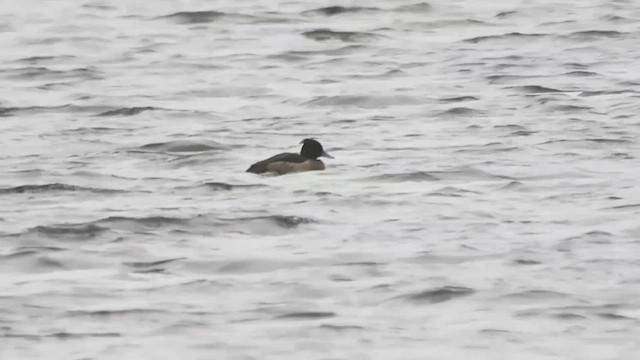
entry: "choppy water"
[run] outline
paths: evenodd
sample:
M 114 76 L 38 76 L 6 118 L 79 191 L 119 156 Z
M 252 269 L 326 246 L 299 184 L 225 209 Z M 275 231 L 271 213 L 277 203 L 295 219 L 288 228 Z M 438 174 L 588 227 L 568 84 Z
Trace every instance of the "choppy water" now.
M 639 179 L 640 85 L 640 9 L 635 1 L 548 2 L 544 1 L 352 1 L 336 6 L 320 1 L 31 1 L 4 3 L 0 17 L 0 143 L 0 358 L 10 359 L 633 359 L 640 351 L 640 204 Z M 327 161 L 327 171 L 265 178 L 243 172 L 251 163 L 281 151 L 297 151 L 300 139 L 311 136 L 319 138 L 336 159 Z

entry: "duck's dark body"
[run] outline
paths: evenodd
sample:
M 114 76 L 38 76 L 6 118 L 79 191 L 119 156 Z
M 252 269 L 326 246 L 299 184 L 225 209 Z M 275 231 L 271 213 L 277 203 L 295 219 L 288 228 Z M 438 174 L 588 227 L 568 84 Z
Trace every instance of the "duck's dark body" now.
M 282 153 L 271 157 L 253 164 L 246 171 L 258 174 L 270 172 L 278 174 L 283 174 L 306 171 L 321 170 L 325 169 L 324 163 L 316 158 L 322 156 L 331 157 L 327 153 L 323 151 L 322 147 L 319 142 L 309 139 L 305 139 L 302 143 L 304 144 L 300 154 L 290 153 Z

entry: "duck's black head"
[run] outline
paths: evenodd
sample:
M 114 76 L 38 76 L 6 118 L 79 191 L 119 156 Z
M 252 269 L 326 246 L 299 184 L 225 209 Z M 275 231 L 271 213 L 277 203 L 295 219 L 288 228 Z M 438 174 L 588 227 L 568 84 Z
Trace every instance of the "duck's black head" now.
M 321 157 L 334 158 L 324 151 L 322 145 L 317 141 L 313 139 L 304 139 L 301 143 L 303 145 L 299 154 L 305 158 L 312 159 L 318 159 L 316 158 Z

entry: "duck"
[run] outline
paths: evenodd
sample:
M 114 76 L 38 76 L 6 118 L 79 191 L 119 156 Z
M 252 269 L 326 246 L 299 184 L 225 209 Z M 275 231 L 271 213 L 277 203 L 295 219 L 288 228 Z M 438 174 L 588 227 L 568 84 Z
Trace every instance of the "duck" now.
M 299 154 L 291 153 L 282 153 L 252 164 L 245 172 L 258 174 L 269 173 L 273 173 L 280 175 L 299 172 L 324 170 L 326 165 L 317 157 L 324 157 L 333 159 L 333 156 L 329 155 L 323 148 L 321 144 L 317 140 L 308 138 L 301 141 L 302 147 Z

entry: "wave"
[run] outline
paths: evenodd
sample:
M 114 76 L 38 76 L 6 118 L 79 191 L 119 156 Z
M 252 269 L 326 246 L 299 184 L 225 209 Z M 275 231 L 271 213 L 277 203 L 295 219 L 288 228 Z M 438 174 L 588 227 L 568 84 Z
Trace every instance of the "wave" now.
M 593 109 L 591 108 L 586 106 L 568 105 L 558 105 L 551 108 L 552 110 L 557 111 L 573 113 L 577 112 L 590 111 Z
M 534 260 L 526 259 L 517 259 L 512 262 L 516 265 L 522 265 L 527 266 L 538 265 L 542 264 L 542 262 Z
M 315 29 L 317 30 L 308 31 L 301 33 L 305 37 L 317 41 L 339 40 L 345 42 L 354 42 L 370 40 L 376 39 L 380 37 L 380 35 L 378 35 L 366 32 L 339 31 L 335 31 L 327 29 Z
M 459 96 L 457 97 L 442 98 L 437 101 L 439 101 L 445 103 L 462 102 L 479 100 L 480 99 L 474 96 Z
M 338 48 L 308 51 L 302 51 L 298 50 L 294 51 L 288 51 L 280 55 L 284 54 L 287 56 L 292 56 L 305 57 L 318 55 L 322 55 L 339 56 L 352 54 L 362 52 L 368 46 L 360 44 L 350 44 L 352 45 L 343 46 Z
M 513 41 L 511 40 L 529 41 L 533 39 L 538 39 L 542 37 L 547 36 L 546 34 L 526 34 L 515 32 L 511 33 L 496 35 L 480 36 L 463 40 L 464 42 L 473 43 L 478 43 L 490 41 L 501 40 L 506 40 Z
M 34 249 L 30 249 L 26 250 L 17 250 L 17 251 L 2 255 L 0 255 L 0 258 L 7 260 L 8 259 L 21 258 L 29 256 L 34 255 L 40 254 L 40 252 Z
M 446 286 L 439 288 L 426 290 L 402 296 L 403 298 L 412 302 L 433 304 L 440 303 L 471 295 L 475 293 L 475 290 L 466 287 L 454 286 Z
M 83 224 L 63 224 L 59 225 L 37 226 L 28 230 L 29 233 L 33 233 L 42 234 L 49 237 L 55 238 L 78 239 L 88 239 L 93 238 L 102 233 L 108 230 L 108 228 L 99 226 L 92 223 L 87 223 Z
M 260 18 L 253 16 L 241 14 L 221 12 L 219 11 L 209 10 L 211 11 L 190 11 L 178 12 L 158 17 L 157 19 L 166 19 L 174 21 L 180 24 L 202 24 L 216 22 L 225 19 L 235 21 L 251 21 L 260 20 Z
M 407 73 L 401 70 L 397 69 L 393 69 L 379 74 L 367 75 L 358 74 L 350 75 L 351 78 L 358 79 L 377 79 L 394 77 L 399 76 L 405 76 L 408 74 Z
M 538 85 L 527 85 L 523 86 L 517 86 L 507 87 L 510 89 L 514 89 L 522 91 L 522 92 L 535 94 L 536 93 L 553 93 L 566 92 L 563 90 L 561 90 L 553 88 L 546 87 Z
M 626 210 L 627 209 L 631 209 L 640 208 L 640 203 L 638 204 L 628 204 L 615 206 L 606 208 L 607 209 L 622 209 Z
M 132 225 L 141 226 L 147 228 L 156 228 L 168 225 L 188 225 L 190 220 L 189 218 L 183 218 L 164 216 L 131 217 L 121 216 L 111 216 L 94 222 L 93 224 L 112 225 Z
M 495 15 L 495 17 L 500 18 L 504 18 L 509 17 L 518 13 L 518 11 L 510 10 L 512 11 L 504 11 L 499 13 Z
M 605 231 L 595 230 L 594 231 L 590 231 L 582 234 L 580 235 L 569 237 L 562 240 L 580 240 L 601 241 L 607 239 L 609 239 L 614 235 L 610 233 Z
M 12 114 L 11 112 L 17 108 L 10 108 L 0 107 L 0 117 L 7 117 L 12 116 Z
M 511 181 L 500 188 L 500 190 L 519 190 L 526 189 L 526 188 L 525 184 L 521 182 L 516 180 L 513 180 Z
M 21 334 L 7 333 L 0 336 L 10 338 L 40 339 L 46 338 L 65 339 L 87 338 L 98 337 L 118 337 L 123 336 L 119 333 L 110 332 L 98 333 L 81 333 L 59 332 L 48 334 L 40 335 L 42 334 Z
M 230 190 L 240 188 L 248 188 L 261 187 L 265 185 L 257 184 L 252 185 L 252 184 L 247 185 L 243 184 L 231 184 L 215 182 L 208 182 L 201 185 L 205 187 L 208 189 L 216 191 L 219 190 Z
M 351 106 L 363 108 L 385 108 L 390 106 L 417 105 L 423 103 L 421 99 L 413 97 L 400 95 L 390 96 L 382 96 L 350 95 L 341 95 L 339 96 L 320 96 L 305 103 L 305 105 L 316 106 Z
M 430 174 L 442 180 L 508 180 L 514 180 L 508 176 L 492 174 L 481 170 L 470 167 L 464 167 L 456 170 L 442 171 L 431 171 Z
M 177 261 L 185 259 L 184 257 L 179 257 L 181 258 L 176 258 L 160 260 L 155 261 L 143 262 L 124 262 L 123 265 L 134 268 L 141 268 L 156 267 L 160 265 L 163 265 Z
M 489 79 L 489 83 L 494 84 L 499 84 L 510 83 L 516 81 L 521 81 L 534 78 L 539 78 L 535 76 L 515 75 L 490 75 L 485 77 L 488 81 Z
M 54 113 L 61 113 L 65 114 L 72 113 L 90 113 L 95 111 L 95 109 L 100 107 L 92 106 L 83 106 L 67 104 L 51 106 L 37 106 L 15 107 L 0 107 L 0 117 L 14 116 L 19 113 L 22 115 L 29 114 Z
M 565 76 L 584 77 L 596 76 L 601 75 L 595 72 L 579 70 L 575 70 L 577 71 L 573 71 L 563 74 Z
M 260 235 L 281 235 L 297 229 L 304 225 L 316 223 L 315 219 L 300 216 L 282 215 L 270 215 L 263 216 L 240 218 L 229 218 L 217 219 L 218 223 L 211 228 L 215 231 L 219 232 L 245 234 Z
M 32 64 L 44 62 L 61 61 L 67 61 L 76 58 L 76 56 L 70 55 L 62 55 L 58 56 L 34 56 L 22 58 L 16 61 Z
M 314 219 L 298 216 L 276 215 L 240 218 L 222 218 L 208 214 L 202 214 L 189 217 L 153 216 L 141 217 L 113 216 L 85 223 L 71 224 L 42 225 L 31 228 L 23 233 L 8 235 L 12 237 L 39 234 L 53 239 L 70 240 L 91 240 L 107 232 L 114 230 L 136 233 L 147 233 L 155 230 L 168 229 L 173 232 L 179 232 L 205 234 L 214 234 L 227 232 L 232 233 L 269 235 L 281 234 L 286 231 L 298 228 L 302 225 L 316 223 Z
M 335 331 L 339 331 L 356 330 L 365 330 L 366 328 L 361 326 L 353 325 L 343 325 L 327 324 L 323 324 L 319 326 L 321 327 L 319 328 L 326 329 Z
M 246 222 L 266 222 L 277 225 L 278 227 L 290 229 L 291 228 L 295 228 L 302 224 L 306 224 L 315 223 L 313 219 L 297 216 L 271 215 L 273 216 L 269 216 L 246 218 L 232 220 L 235 222 L 245 223 Z
M 417 171 L 415 172 L 404 173 L 390 174 L 386 174 L 373 176 L 362 179 L 363 180 L 375 181 L 396 182 L 422 181 L 436 181 L 441 180 L 427 172 L 423 171 Z
M 605 95 L 609 95 L 630 94 L 638 94 L 638 91 L 631 89 L 623 89 L 621 90 L 604 90 L 586 91 L 582 91 L 580 94 L 581 97 L 587 97 Z
M 424 13 L 432 11 L 432 7 L 429 3 L 423 2 L 418 3 L 403 5 L 399 6 L 392 10 L 399 12 L 423 13 Z
M 160 108 L 152 107 L 149 106 L 145 107 L 130 107 L 120 108 L 113 110 L 106 111 L 96 115 L 101 117 L 108 116 L 131 116 L 139 114 L 145 111 L 161 110 Z
M 463 197 L 469 194 L 473 194 L 476 195 L 480 192 L 473 191 L 451 186 L 447 186 L 437 190 L 433 192 L 428 193 L 428 196 L 432 196 L 453 197 Z
M 168 313 L 164 310 L 153 309 L 133 308 L 131 309 L 103 310 L 74 310 L 66 312 L 70 316 L 85 316 L 106 317 L 122 315 L 132 315 L 149 314 Z
M 85 187 L 60 183 L 50 183 L 52 184 L 34 185 L 22 185 L 10 188 L 4 188 L 0 189 L 0 194 L 16 194 L 33 193 L 66 192 L 79 192 L 102 193 L 112 194 L 113 193 L 122 193 L 127 191 L 121 190 Z
M 215 11 L 194 11 L 192 12 L 179 12 L 166 15 L 158 17 L 161 19 L 169 19 L 174 20 L 180 23 L 187 24 L 191 24 L 206 23 L 215 21 L 227 15 L 223 12 Z
M 29 66 L 27 67 L 5 70 L 0 70 L 0 73 L 6 74 L 7 78 L 26 80 L 36 79 L 39 80 L 72 80 L 76 79 L 81 80 L 98 80 L 103 78 L 97 69 L 93 67 L 88 67 L 76 68 L 68 70 L 55 70 L 42 66 Z
M 483 111 L 471 108 L 463 107 L 457 107 L 449 109 L 448 109 L 437 114 L 439 116 L 477 116 L 482 115 L 485 113 Z
M 289 319 L 306 320 L 323 319 L 337 316 L 336 313 L 328 312 L 302 311 L 304 312 L 293 312 L 284 314 L 276 317 L 278 319 Z
M 566 298 L 571 296 L 568 294 L 550 290 L 527 290 L 523 291 L 504 295 L 502 297 L 507 298 L 511 298 L 534 299 L 543 299 L 562 298 Z
M 353 7 L 337 6 L 330 6 L 304 11 L 301 13 L 304 15 L 316 15 L 333 16 L 348 13 L 353 13 L 370 12 L 379 11 L 380 9 L 372 7 L 361 7 L 357 6 Z
M 134 232 L 147 230 L 151 228 L 157 228 L 168 225 L 189 225 L 189 219 L 155 216 L 143 217 L 139 218 L 114 216 L 90 222 L 74 224 L 41 225 L 28 229 L 26 234 L 37 234 L 46 236 L 50 238 L 72 240 L 89 240 L 95 238 L 100 235 L 114 229 L 127 230 Z M 12 236 L 20 236 L 25 234 L 15 234 Z
M 514 180 L 507 176 L 491 174 L 481 170 L 469 167 L 462 167 L 464 168 L 446 171 L 418 171 L 405 173 L 387 174 L 373 176 L 360 179 L 361 180 L 386 181 L 393 182 L 418 181 L 432 181 L 447 180 L 451 181 L 460 180 L 467 180 L 471 179 L 476 180 Z
M 617 38 L 629 35 L 629 33 L 610 30 L 587 30 L 585 31 L 581 31 L 573 32 L 565 36 L 566 37 L 575 40 L 589 41 L 590 40 L 602 39 Z
M 176 140 L 157 143 L 153 143 L 140 146 L 140 149 L 149 151 L 160 152 L 174 152 L 178 153 L 183 152 L 200 152 L 226 149 L 225 145 L 209 140 Z
M 192 189 L 200 189 L 208 191 L 230 191 L 240 189 L 245 189 L 261 187 L 265 187 L 267 185 L 259 184 L 233 184 L 218 182 L 206 182 L 191 186 L 182 186 L 174 188 L 179 190 Z
M 540 143 L 540 145 L 560 143 L 590 143 L 611 144 L 626 144 L 633 143 L 633 141 L 625 139 L 601 138 L 588 138 L 586 139 L 559 139 L 551 140 Z

